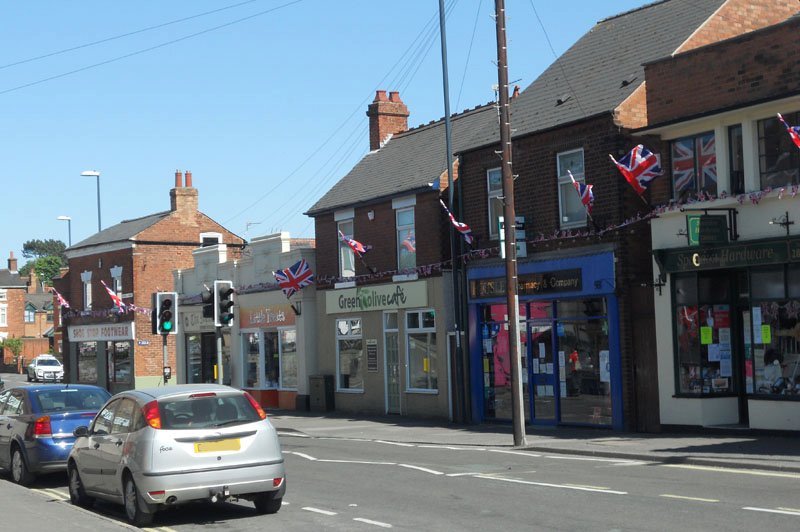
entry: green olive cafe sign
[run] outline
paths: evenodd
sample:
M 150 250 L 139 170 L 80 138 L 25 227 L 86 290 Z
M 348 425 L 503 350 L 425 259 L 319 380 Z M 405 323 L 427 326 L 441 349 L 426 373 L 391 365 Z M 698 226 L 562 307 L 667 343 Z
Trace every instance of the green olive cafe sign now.
M 405 308 L 424 307 L 428 305 L 427 290 L 427 285 L 425 281 L 386 285 L 360 287 L 329 291 L 326 294 L 326 313 L 331 314 L 380 310 L 388 310 Z

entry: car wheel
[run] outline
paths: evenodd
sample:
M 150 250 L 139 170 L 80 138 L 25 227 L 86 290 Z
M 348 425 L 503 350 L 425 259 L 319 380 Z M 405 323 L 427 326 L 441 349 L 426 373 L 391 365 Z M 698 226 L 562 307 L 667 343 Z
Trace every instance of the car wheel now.
M 16 445 L 13 448 L 11 463 L 11 472 L 13 481 L 18 484 L 24 486 L 28 486 L 33 482 L 34 476 L 30 472 L 20 449 Z
M 274 497 L 275 493 L 273 492 L 264 492 L 254 497 L 253 500 L 256 510 L 260 514 L 274 514 L 278 512 L 282 505 L 282 497 Z
M 149 525 L 153 519 L 153 514 L 147 510 L 145 504 L 140 495 L 133 479 L 131 476 L 126 476 L 124 483 L 124 504 L 126 516 L 128 520 L 132 525 L 140 527 Z
M 69 490 L 70 500 L 73 505 L 79 506 L 84 508 L 88 508 L 92 506 L 94 502 L 94 498 L 87 496 L 83 484 L 76 466 L 72 464 L 69 467 Z

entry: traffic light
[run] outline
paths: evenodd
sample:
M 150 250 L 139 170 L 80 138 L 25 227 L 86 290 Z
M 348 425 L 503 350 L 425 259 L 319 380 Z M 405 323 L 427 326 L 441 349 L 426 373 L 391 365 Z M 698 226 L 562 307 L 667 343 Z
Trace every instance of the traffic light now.
M 234 303 L 233 296 L 235 292 L 231 281 L 226 281 L 214 280 L 214 322 L 215 326 L 220 327 L 230 326 L 234 316 L 233 309 Z
M 154 334 L 177 334 L 177 319 L 178 313 L 177 292 L 158 292 L 155 294 L 154 317 Z

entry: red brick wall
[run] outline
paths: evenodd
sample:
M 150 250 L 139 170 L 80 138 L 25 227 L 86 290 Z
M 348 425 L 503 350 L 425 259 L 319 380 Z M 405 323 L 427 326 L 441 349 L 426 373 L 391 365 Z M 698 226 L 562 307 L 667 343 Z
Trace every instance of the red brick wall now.
M 375 150 L 379 148 L 381 143 L 385 141 L 388 135 L 406 131 L 408 128 L 408 120 L 409 112 L 407 107 L 400 98 L 399 93 L 395 92 L 391 92 L 388 100 L 385 91 L 376 91 L 376 96 L 374 100 L 368 107 L 367 116 L 370 118 L 369 125 L 370 150 Z
M 800 56 L 798 42 L 800 31 L 800 19 L 795 19 L 769 29 L 749 34 L 721 43 L 647 65 L 646 69 L 648 114 L 650 122 L 654 124 L 699 114 L 705 112 L 788 95 L 800 91 Z
M 6 292 L 7 294 L 7 329 L 0 328 L 0 330 L 7 332 L 9 337 L 14 337 L 18 338 L 23 337 L 25 332 L 24 317 L 26 287 L 20 287 L 19 289 L 13 288 L 8 288 Z

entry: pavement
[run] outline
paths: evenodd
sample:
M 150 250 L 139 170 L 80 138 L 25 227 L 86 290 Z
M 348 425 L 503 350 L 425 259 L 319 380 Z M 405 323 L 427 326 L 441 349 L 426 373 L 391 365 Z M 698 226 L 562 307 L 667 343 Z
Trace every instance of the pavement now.
M 539 452 L 602 457 L 700 466 L 792 472 L 800 473 L 800 436 L 766 434 L 748 430 L 728 431 L 712 429 L 682 433 L 660 433 L 656 434 L 626 433 L 604 429 L 560 427 L 527 427 L 526 444 L 516 448 Z M 334 413 L 325 414 L 304 412 L 269 410 L 269 418 L 280 433 L 320 438 L 365 439 L 402 443 L 450 445 L 455 446 L 514 447 L 513 429 L 510 425 L 493 424 L 479 425 L 460 425 L 428 420 L 420 420 L 394 416 L 368 417 L 352 417 Z

